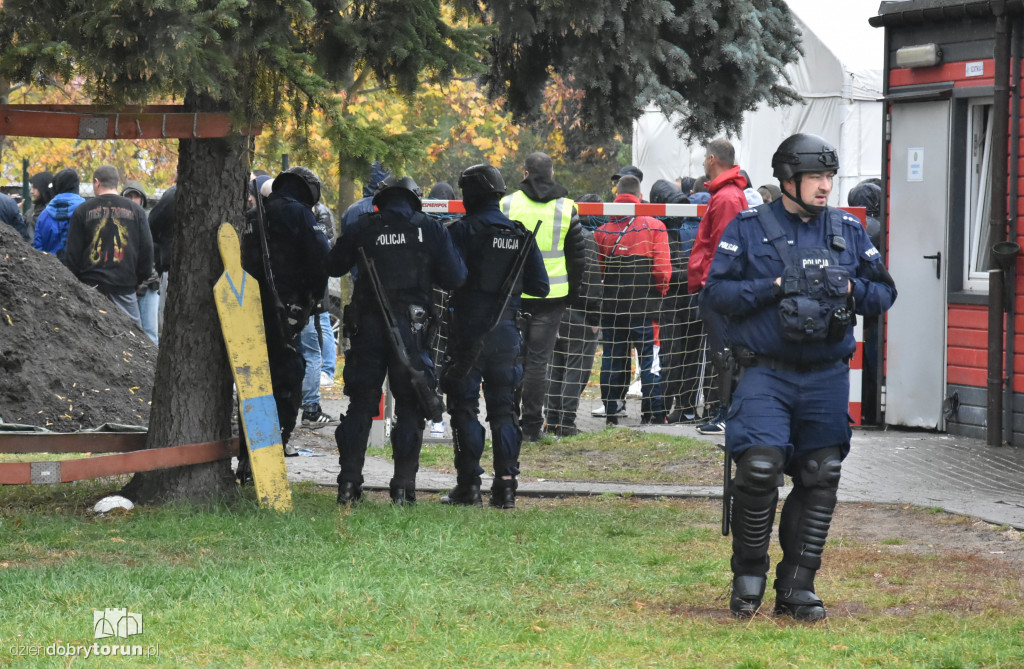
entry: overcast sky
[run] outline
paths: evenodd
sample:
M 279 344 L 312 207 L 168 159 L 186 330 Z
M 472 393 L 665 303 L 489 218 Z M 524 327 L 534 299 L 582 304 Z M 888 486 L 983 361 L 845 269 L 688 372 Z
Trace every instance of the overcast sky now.
M 881 69 L 883 65 L 884 32 L 882 28 L 872 28 L 868 23 L 868 18 L 877 14 L 880 0 L 844 0 L 840 1 L 810 0 L 786 0 L 792 11 L 804 21 L 847 67 L 853 70 L 866 69 Z

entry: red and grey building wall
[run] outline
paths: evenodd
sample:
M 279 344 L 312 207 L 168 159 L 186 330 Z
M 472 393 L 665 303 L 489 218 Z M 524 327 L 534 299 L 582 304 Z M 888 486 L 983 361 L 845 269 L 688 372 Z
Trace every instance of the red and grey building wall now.
M 912 0 L 882 3 L 870 24 L 885 31 L 885 130 L 883 144 L 884 252 L 900 296 L 887 316 L 884 341 L 878 344 L 884 363 L 885 386 L 880 395 L 888 425 L 933 429 L 987 439 L 990 444 L 1024 444 L 1024 266 L 1018 254 L 1024 235 L 1022 214 L 1021 68 L 1024 51 L 1024 0 Z

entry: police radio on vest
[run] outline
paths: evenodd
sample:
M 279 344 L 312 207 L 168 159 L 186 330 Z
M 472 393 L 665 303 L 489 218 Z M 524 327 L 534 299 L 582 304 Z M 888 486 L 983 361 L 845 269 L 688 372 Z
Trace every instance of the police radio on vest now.
M 519 250 L 519 238 L 515 237 L 494 237 L 492 241 L 492 248 L 511 250 Z
M 376 245 L 385 245 L 406 244 L 406 239 L 404 233 L 384 233 L 377 236 Z

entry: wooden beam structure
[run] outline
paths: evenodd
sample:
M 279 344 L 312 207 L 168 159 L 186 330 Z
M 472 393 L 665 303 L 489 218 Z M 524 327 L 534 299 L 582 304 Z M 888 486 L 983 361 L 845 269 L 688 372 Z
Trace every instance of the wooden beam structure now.
M 0 136 L 14 136 L 81 139 L 121 140 L 200 138 L 218 138 L 233 134 L 260 135 L 261 127 L 242 128 L 234 126 L 228 113 L 189 113 L 181 105 L 153 105 L 141 107 L 108 107 L 93 105 L 9 104 L 0 106 Z
M 0 485 L 15 485 L 57 483 L 212 462 L 237 456 L 239 449 L 239 438 L 233 438 L 221 441 L 190 444 L 154 449 L 145 449 L 146 433 L 0 433 L 0 452 L 121 452 L 115 455 L 95 456 L 55 461 L 9 462 L 0 463 Z

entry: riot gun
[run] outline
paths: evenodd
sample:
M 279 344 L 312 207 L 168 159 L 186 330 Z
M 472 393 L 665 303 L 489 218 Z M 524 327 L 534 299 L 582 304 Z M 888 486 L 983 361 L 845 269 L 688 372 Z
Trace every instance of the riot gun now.
M 287 325 L 288 319 L 288 310 L 280 298 L 273 276 L 268 241 L 266 222 L 266 214 L 262 203 L 263 197 L 258 191 L 255 196 L 257 213 L 256 218 L 255 231 L 260 243 L 262 263 L 266 289 L 261 297 L 265 301 L 269 300 L 269 304 L 273 315 L 273 325 L 282 342 L 290 341 L 289 329 Z
M 484 349 L 489 335 L 500 325 L 517 284 L 533 247 L 535 238 L 543 222 L 538 219 L 537 224 L 532 232 L 527 231 L 527 236 L 522 247 L 516 256 L 497 294 L 496 311 L 493 319 L 486 331 L 476 339 L 472 347 L 446 365 L 441 378 L 441 388 L 446 392 L 452 392 L 460 381 L 467 376 Z
M 390 301 L 384 289 L 372 259 L 367 256 L 364 249 L 360 247 L 358 251 L 362 268 L 370 284 L 378 307 L 384 321 L 389 343 L 402 368 L 408 373 L 417 403 L 424 415 L 434 422 L 440 422 L 443 417 L 443 402 L 428 382 L 425 372 L 414 368 L 409 357 L 402 335 L 391 308 Z

